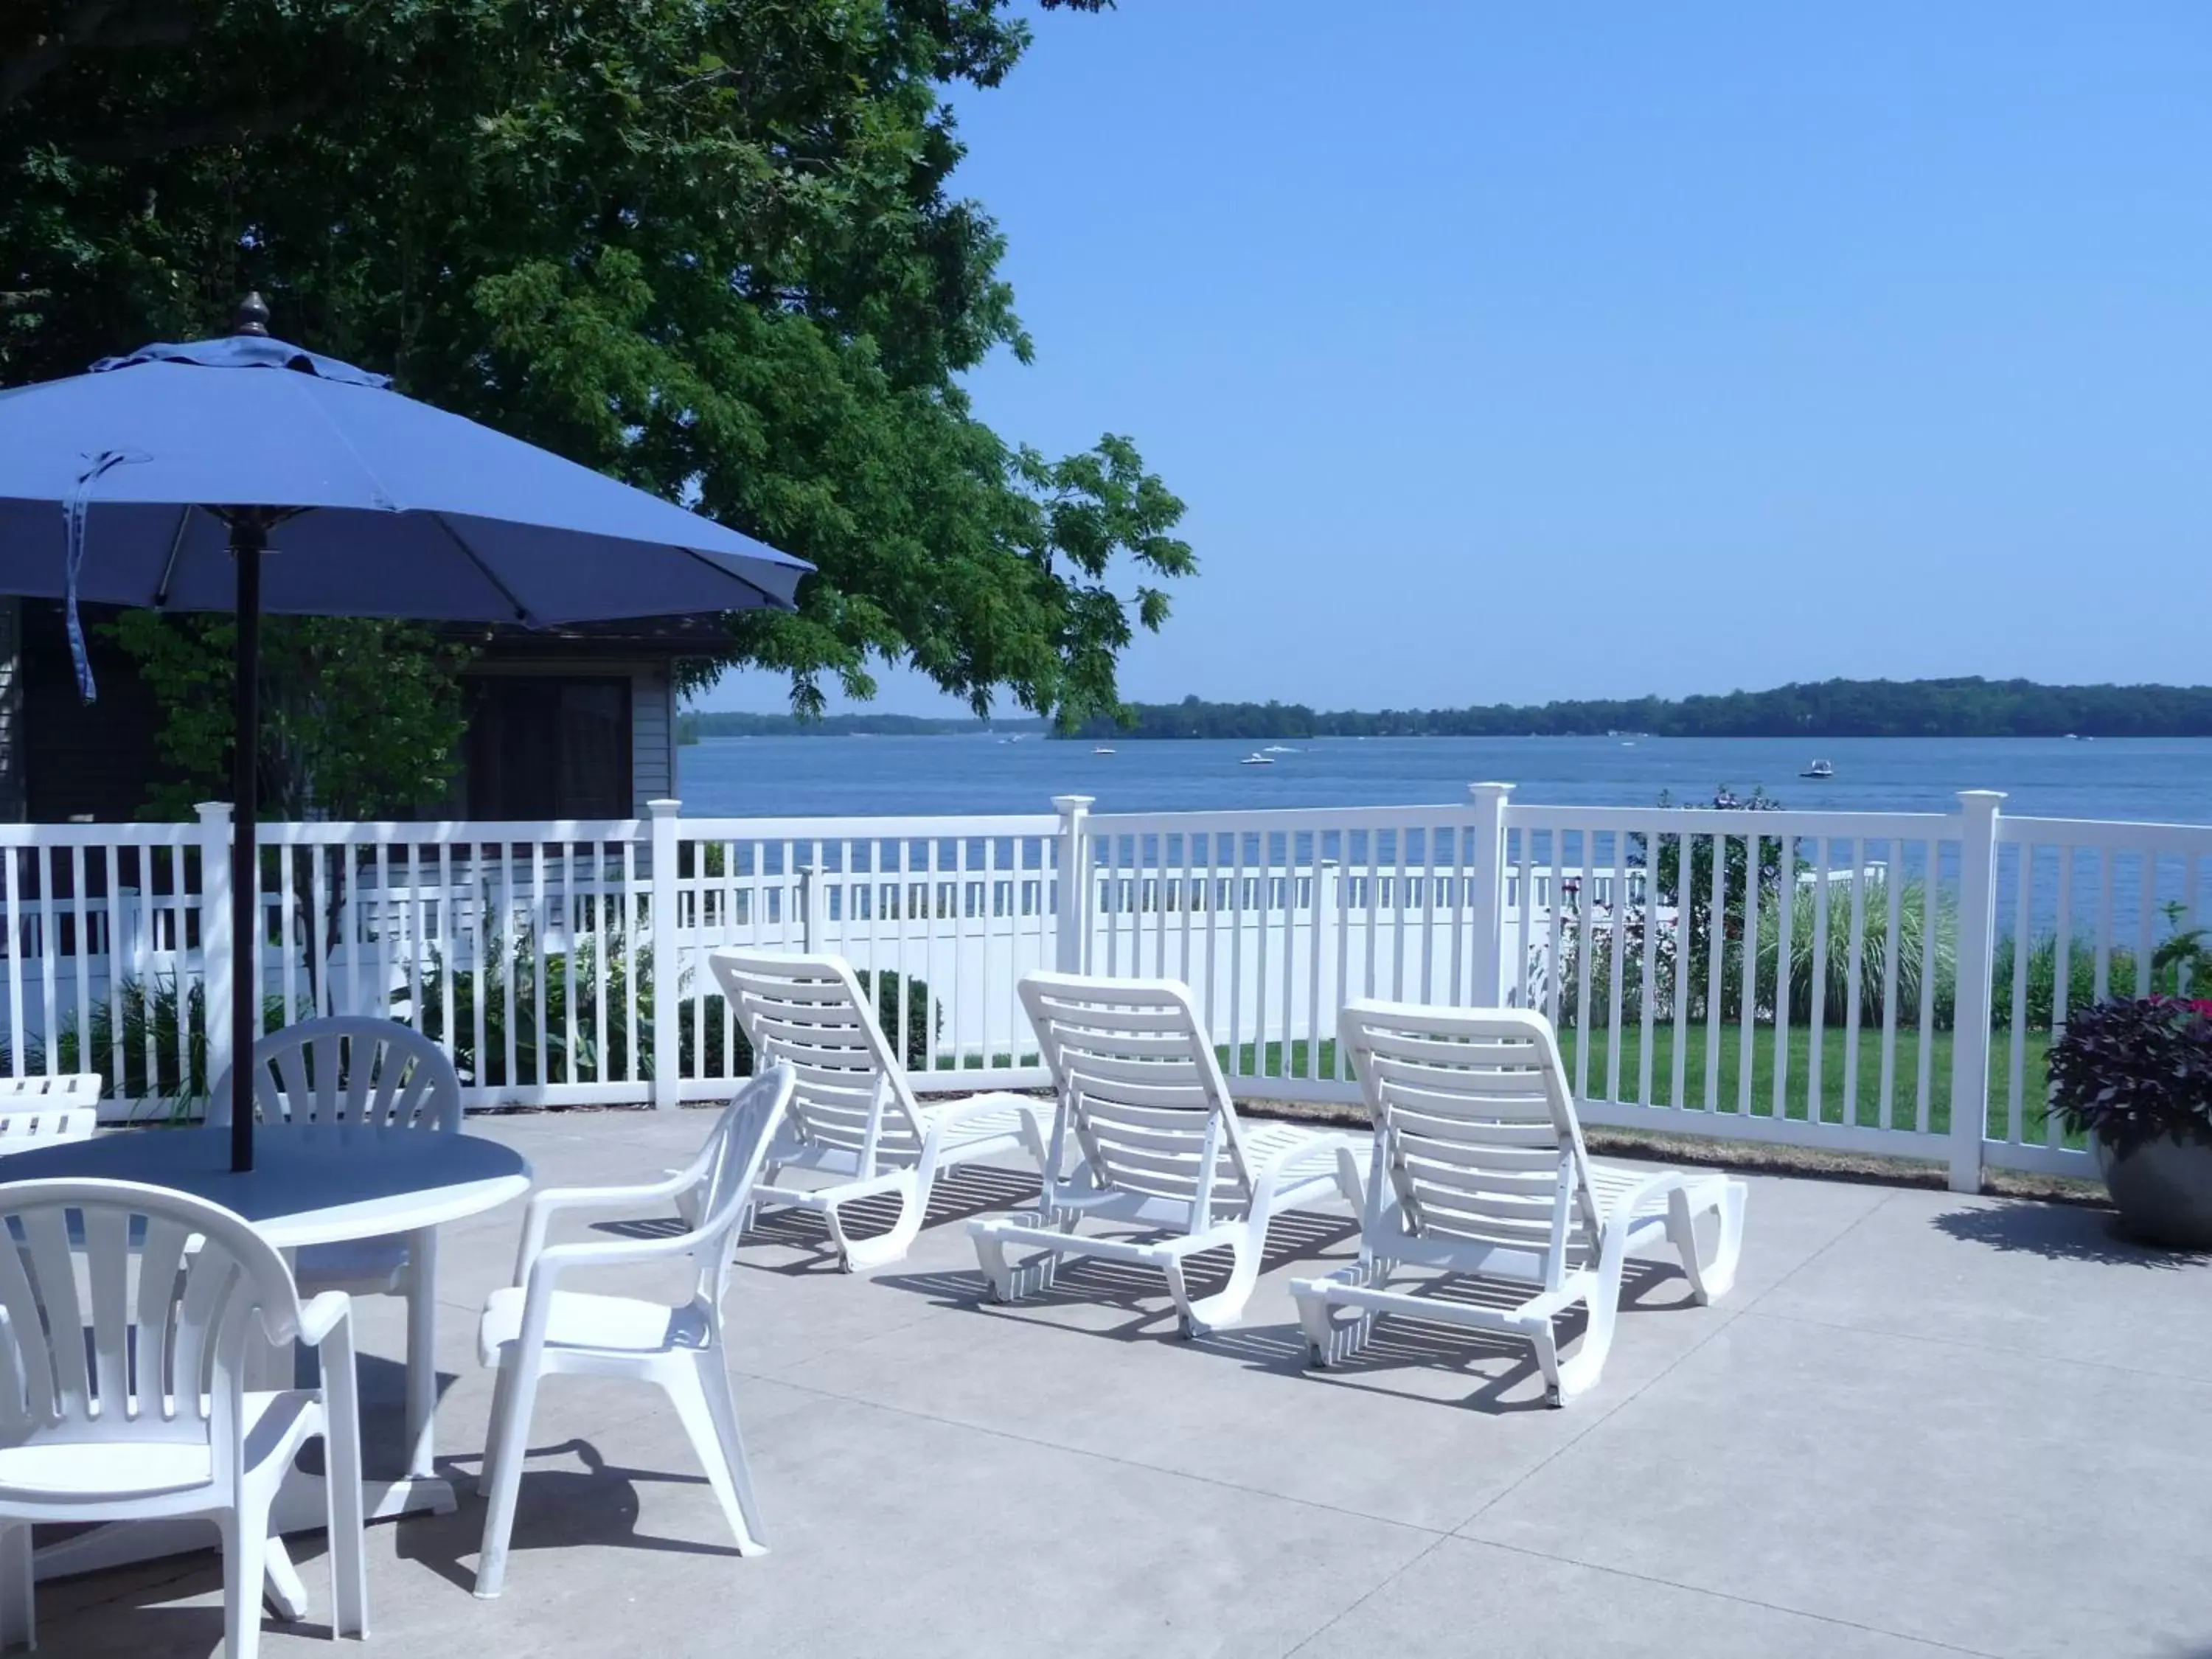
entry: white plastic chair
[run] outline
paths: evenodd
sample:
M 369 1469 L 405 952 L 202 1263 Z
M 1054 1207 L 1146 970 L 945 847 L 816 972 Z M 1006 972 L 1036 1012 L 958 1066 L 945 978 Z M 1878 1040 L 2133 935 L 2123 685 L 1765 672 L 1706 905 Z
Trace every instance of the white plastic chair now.
M 30 1643 L 33 1637 L 32 1524 L 207 1516 L 220 1526 L 224 1559 L 226 1650 L 232 1659 L 251 1659 L 258 1644 L 270 1505 L 301 1445 L 318 1435 L 325 1441 L 334 1635 L 366 1634 L 362 1495 L 349 1300 L 327 1292 L 302 1306 L 281 1255 L 232 1211 L 167 1189 L 117 1181 L 52 1180 L 0 1186 L 0 1643 Z M 246 1388 L 249 1354 L 256 1345 L 297 1342 L 323 1350 L 321 1385 L 264 1393 Z
M 1037 1213 L 972 1220 L 969 1226 L 994 1299 L 1007 1302 L 1051 1285 L 1059 1258 L 1073 1255 L 1145 1264 L 1163 1272 L 1185 1336 L 1232 1324 L 1239 1318 L 1261 1271 L 1269 1223 L 1276 1214 L 1339 1197 L 1358 1206 L 1366 1162 L 1364 1145 L 1340 1133 L 1284 1123 L 1242 1123 L 1188 988 L 1178 981 L 1099 979 L 1042 971 L 1026 975 L 1018 988 L 1058 1089 L 1059 1103 Z M 1221 1290 L 1194 1302 L 1184 1280 L 1188 1257 L 1225 1246 L 1232 1252 L 1231 1273 Z M 1078 1235 L 1077 1224 L 1086 1218 L 1171 1230 L 1165 1238 L 1135 1240 Z M 1006 1258 L 1009 1246 L 1039 1247 L 1045 1254 L 1014 1267 Z M 1082 1159 L 1072 1178 L 1057 1176 L 1071 1141 Z
M 464 1116 L 459 1081 L 451 1060 L 432 1039 L 397 1020 L 350 1016 L 311 1019 L 280 1029 L 258 1040 L 253 1051 L 253 1084 L 258 1116 L 264 1121 L 363 1124 L 447 1133 L 459 1133 Z M 416 1479 L 434 1475 L 431 1431 L 435 1405 L 435 1234 L 393 1235 L 309 1246 L 299 1250 L 295 1271 L 301 1294 L 394 1295 L 404 1298 L 407 1309 L 406 1473 Z M 231 1120 L 231 1073 L 226 1069 L 214 1086 L 204 1122 L 210 1131 L 228 1133 Z
M 709 954 L 711 967 L 753 1050 L 757 1066 L 783 1060 L 793 1065 L 797 1087 L 784 1133 L 771 1150 L 755 1204 L 762 1211 L 791 1206 L 821 1214 L 846 1272 L 902 1260 L 919 1234 L 938 1174 L 957 1165 L 1024 1152 L 1042 1168 L 1048 1106 L 1022 1096 L 994 1092 L 949 1102 L 921 1103 L 850 964 L 842 957 L 719 949 Z M 845 1206 L 887 1194 L 897 1197 L 897 1218 L 883 1233 L 855 1240 L 843 1225 Z M 781 1185 L 784 1170 L 824 1173 L 838 1179 L 815 1188 Z
M 489 1498 L 475 1594 L 495 1598 L 501 1588 L 536 1394 L 542 1376 L 564 1372 L 652 1382 L 667 1393 L 703 1465 L 743 1555 L 765 1552 L 729 1378 L 721 1310 L 737 1240 L 766 1152 L 792 1097 L 793 1077 L 788 1066 L 777 1065 L 749 1082 L 726 1109 L 689 1167 L 664 1182 L 635 1188 L 550 1190 L 532 1196 L 526 1211 L 514 1286 L 493 1292 L 478 1328 L 481 1362 L 498 1370 L 483 1481 Z M 685 1198 L 699 1221 L 677 1237 L 545 1246 L 548 1222 L 558 1211 L 629 1206 Z M 696 1265 L 691 1298 L 680 1308 L 631 1297 L 562 1290 L 559 1281 L 573 1269 L 637 1266 L 688 1257 Z
M 1394 1313 L 1520 1336 L 1533 1344 L 1552 1405 L 1560 1406 L 1596 1382 L 1615 1333 L 1624 1263 L 1628 1253 L 1663 1237 L 1673 1244 L 1698 1303 L 1715 1300 L 1734 1285 L 1747 1192 L 1745 1183 L 1720 1174 L 1636 1171 L 1589 1159 L 1553 1029 L 1542 1015 L 1518 1010 L 1466 1010 L 1356 1000 L 1340 1011 L 1340 1040 L 1360 1079 L 1377 1132 L 1358 1263 L 1325 1277 L 1292 1284 L 1313 1364 L 1325 1367 L 1347 1358 L 1366 1342 L 1377 1314 Z M 1400 1264 L 1520 1283 L 1531 1291 L 1517 1306 L 1484 1306 L 1389 1286 Z M 1553 1320 L 1579 1303 L 1588 1310 L 1585 1331 L 1572 1357 L 1561 1358 Z M 1695 1223 L 1709 1212 L 1717 1222 L 1711 1255 L 1699 1255 Z
M 91 1138 L 96 1127 L 98 1104 L 103 1091 L 103 1078 L 96 1073 L 0 1078 L 0 1155 L 31 1150 L 35 1147 Z

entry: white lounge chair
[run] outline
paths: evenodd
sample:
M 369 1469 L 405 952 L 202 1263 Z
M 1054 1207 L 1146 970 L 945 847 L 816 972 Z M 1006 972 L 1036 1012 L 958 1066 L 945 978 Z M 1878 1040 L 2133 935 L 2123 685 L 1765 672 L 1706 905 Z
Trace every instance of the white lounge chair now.
M 1313 1364 L 1326 1367 L 1364 1346 L 1377 1314 L 1395 1313 L 1522 1336 L 1533 1344 L 1552 1405 L 1562 1405 L 1595 1382 L 1614 1336 L 1625 1257 L 1662 1237 L 1673 1243 L 1698 1303 L 1724 1296 L 1735 1280 L 1745 1206 L 1746 1183 L 1718 1174 L 1638 1171 L 1591 1162 L 1585 1152 L 1567 1078 L 1550 1024 L 1538 1014 L 1515 1010 L 1466 1010 L 1356 1000 L 1340 1011 L 1340 1039 L 1360 1079 L 1377 1131 L 1357 1265 L 1292 1285 Z M 1400 1264 L 1528 1284 L 1532 1294 L 1511 1308 L 1478 1305 L 1389 1287 Z M 1553 1321 L 1577 1303 L 1587 1308 L 1587 1328 L 1572 1356 L 1560 1358 Z M 1712 1255 L 1699 1255 L 1695 1223 L 1709 1212 L 1717 1223 Z
M 384 1018 L 349 1016 L 312 1018 L 267 1033 L 254 1044 L 251 1070 L 258 1116 L 265 1121 L 365 1124 L 439 1133 L 459 1133 L 464 1115 L 460 1085 L 451 1060 L 432 1039 L 402 1023 Z M 415 1479 L 434 1475 L 430 1430 L 436 1403 L 434 1368 L 436 1235 L 433 1229 L 413 1237 L 392 1236 L 307 1247 L 299 1252 L 295 1271 L 302 1295 L 327 1291 L 402 1297 L 407 1305 L 407 1474 Z M 226 1069 L 213 1087 L 204 1124 L 210 1132 L 228 1133 L 231 1120 L 231 1073 Z
M 1164 1273 L 1185 1336 L 1237 1323 L 1257 1279 L 1273 1217 L 1339 1197 L 1358 1207 L 1367 1158 L 1363 1138 L 1285 1123 L 1242 1123 L 1187 987 L 1176 981 L 1097 979 L 1054 973 L 1031 973 L 1019 990 L 1058 1089 L 1058 1111 L 1037 1213 L 975 1220 L 969 1224 L 994 1298 L 1006 1302 L 1049 1285 L 1059 1258 L 1073 1255 L 1139 1263 Z M 1226 1246 L 1232 1268 L 1223 1288 L 1194 1302 L 1184 1278 L 1188 1257 Z M 1169 1230 L 1167 1237 L 1133 1239 L 1079 1235 L 1076 1225 L 1087 1219 Z M 1009 1247 L 1035 1247 L 1044 1254 L 1015 1267 L 1007 1260 Z M 1058 1176 L 1071 1142 L 1081 1156 L 1073 1176 Z
M 542 1191 L 526 1210 L 514 1287 L 495 1291 L 486 1303 L 479 1329 L 480 1358 L 498 1371 L 482 1486 L 489 1497 L 475 1593 L 487 1600 L 500 1594 L 539 1379 L 557 1372 L 652 1382 L 668 1395 L 706 1471 L 743 1555 L 765 1552 L 729 1380 L 722 1314 L 738 1234 L 768 1148 L 793 1095 L 791 1068 L 778 1064 L 748 1082 L 722 1114 L 693 1164 L 664 1182 L 636 1188 Z M 699 1219 L 679 1237 L 545 1246 L 548 1223 L 555 1212 L 631 1206 L 677 1199 Z M 695 1266 L 692 1294 L 685 1305 L 562 1290 L 558 1281 L 569 1269 L 646 1266 L 688 1256 Z
M 362 1492 L 349 1300 L 341 1293 L 321 1294 L 302 1306 L 282 1255 L 235 1212 L 172 1190 L 117 1181 L 52 1179 L 0 1186 L 0 1237 L 15 1241 L 0 1258 L 0 1644 L 29 1644 L 33 1638 L 32 1525 L 204 1517 L 218 1525 L 223 1555 L 227 1655 L 251 1659 L 258 1644 L 271 1505 L 305 1441 L 325 1441 L 328 1540 L 334 1583 L 331 1634 L 363 1636 L 366 1627 Z M 322 1352 L 321 1381 L 313 1387 L 263 1393 L 246 1387 L 251 1348 L 299 1341 Z
M 923 1224 L 934 1182 L 945 1169 L 1022 1152 L 1042 1168 L 1049 1106 L 1016 1094 L 990 1093 L 946 1102 L 918 1101 L 900 1058 L 886 1038 L 852 967 L 843 957 L 718 949 L 709 955 L 711 967 L 753 1050 L 755 1066 L 788 1061 L 797 1079 L 793 1104 L 755 1196 L 757 1210 L 793 1207 L 821 1214 L 846 1272 L 872 1267 L 902 1259 Z M 886 1194 L 897 1197 L 898 1214 L 888 1231 L 854 1239 L 844 1224 L 846 1206 Z M 789 1170 L 835 1176 L 828 1184 L 807 1188 L 781 1184 Z
M 94 1130 L 104 1079 L 95 1073 L 51 1076 L 37 1075 L 0 1079 L 0 1155 L 31 1150 L 34 1147 L 90 1138 Z

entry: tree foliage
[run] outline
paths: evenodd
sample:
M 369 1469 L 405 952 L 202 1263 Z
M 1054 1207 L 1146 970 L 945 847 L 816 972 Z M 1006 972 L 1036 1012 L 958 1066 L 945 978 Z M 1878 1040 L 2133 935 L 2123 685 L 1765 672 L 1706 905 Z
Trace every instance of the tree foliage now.
M 65 374 L 119 347 L 208 331 L 249 286 L 270 295 L 280 334 L 395 374 L 400 388 L 670 496 L 817 563 L 797 615 L 733 617 L 727 657 L 787 672 L 801 711 L 817 708 L 828 681 L 866 696 L 882 663 L 908 660 L 981 710 L 1002 687 L 1022 706 L 1073 720 L 1117 707 L 1115 661 L 1137 627 L 1158 628 L 1169 608 L 1162 582 L 1194 568 L 1176 501 L 1124 437 L 1059 459 L 1006 441 L 975 417 L 959 378 L 998 348 L 1029 356 L 990 218 L 950 188 L 963 150 L 945 92 L 999 83 L 1030 40 L 1006 0 L 24 0 L 0 20 L 0 384 Z M 1043 0 L 1046 6 L 1096 11 L 1103 0 Z
M 380 817 L 432 805 L 444 795 L 451 781 L 462 722 L 457 677 L 465 653 L 418 626 L 379 619 L 286 617 L 264 622 L 258 774 L 264 816 L 296 821 L 313 811 L 341 822 Z M 147 611 L 125 611 L 108 627 L 137 660 L 166 716 L 156 744 L 178 776 L 155 787 L 149 808 L 163 817 L 187 817 L 198 800 L 228 798 L 236 624 L 228 617 L 171 618 Z

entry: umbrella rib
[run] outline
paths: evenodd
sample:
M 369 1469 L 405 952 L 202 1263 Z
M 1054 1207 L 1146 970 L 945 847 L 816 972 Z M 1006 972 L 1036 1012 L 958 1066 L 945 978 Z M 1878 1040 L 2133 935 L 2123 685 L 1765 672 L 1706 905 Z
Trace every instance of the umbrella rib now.
M 532 628 L 538 625 L 527 608 L 510 587 L 453 527 L 442 513 L 428 514 L 452 542 L 514 608 L 517 620 Z
M 179 512 L 177 524 L 154 597 L 153 608 L 158 611 L 166 608 L 176 564 L 193 508 L 192 504 L 187 503 Z
M 746 587 L 761 598 L 769 608 L 782 608 L 782 602 L 763 587 L 729 568 L 725 565 L 695 549 L 678 544 L 679 550 L 700 562 Z

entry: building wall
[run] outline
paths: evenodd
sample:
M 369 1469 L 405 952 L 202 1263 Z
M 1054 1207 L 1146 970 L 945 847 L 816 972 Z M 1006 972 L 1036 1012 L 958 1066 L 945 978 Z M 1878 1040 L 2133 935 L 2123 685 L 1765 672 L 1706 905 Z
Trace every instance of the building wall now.
M 653 799 L 678 798 L 677 723 L 672 680 L 664 664 L 638 667 L 632 674 L 633 766 L 635 810 L 642 817 Z
M 88 653 L 97 682 L 98 701 L 88 706 L 79 699 L 58 605 L 9 599 L 0 602 L 0 822 L 131 822 L 143 816 L 151 790 L 166 773 L 155 742 L 162 712 L 129 656 L 107 640 L 100 625 L 108 613 L 98 607 L 85 608 Z M 623 678 L 630 683 L 632 811 L 642 817 L 651 799 L 678 794 L 675 702 L 670 662 L 629 644 L 626 652 L 575 640 L 535 640 L 489 647 L 471 673 Z
M 487 655 L 471 666 L 471 675 L 508 677 L 593 678 L 622 677 L 630 684 L 632 811 L 636 817 L 647 816 L 651 799 L 678 797 L 676 701 L 673 679 L 666 661 L 605 658 L 570 650 L 559 654 Z
M 174 775 L 161 760 L 156 738 L 161 719 L 158 702 L 127 654 L 107 638 L 103 624 L 111 612 L 85 606 L 82 618 L 97 696 L 89 705 L 80 698 L 60 607 L 49 602 L 19 604 L 9 699 L 9 820 L 34 822 L 131 822 L 143 817 L 155 788 Z

